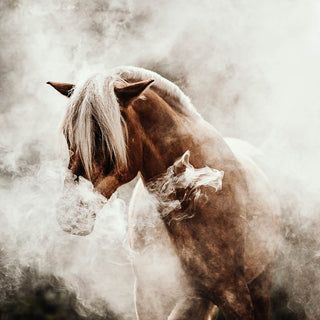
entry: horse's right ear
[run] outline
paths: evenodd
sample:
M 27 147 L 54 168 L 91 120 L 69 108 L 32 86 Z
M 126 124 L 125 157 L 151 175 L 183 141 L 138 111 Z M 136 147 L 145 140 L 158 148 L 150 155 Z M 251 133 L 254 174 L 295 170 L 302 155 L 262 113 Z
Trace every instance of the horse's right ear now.
M 66 96 L 69 97 L 71 96 L 74 88 L 74 85 L 69 83 L 63 83 L 53 82 L 47 81 L 49 82 L 45 82 L 50 85 L 57 90 L 57 91 Z
M 133 83 L 130 83 L 124 86 L 114 88 L 114 91 L 118 99 L 123 105 L 124 106 L 126 106 L 131 102 L 139 97 L 143 92 L 145 90 L 155 81 L 152 79 L 148 79 L 150 80 L 146 80 Z

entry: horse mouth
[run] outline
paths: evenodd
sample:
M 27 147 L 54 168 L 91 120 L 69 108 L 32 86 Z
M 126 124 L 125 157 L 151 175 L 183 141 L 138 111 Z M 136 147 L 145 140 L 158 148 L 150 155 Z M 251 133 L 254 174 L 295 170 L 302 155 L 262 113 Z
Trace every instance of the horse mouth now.
M 57 218 L 59 225 L 63 231 L 72 235 L 79 236 L 86 236 L 90 234 L 91 234 L 94 229 L 94 225 L 91 226 L 85 230 L 84 229 L 82 230 L 78 229 L 78 226 L 74 225 L 69 225 L 65 224 L 58 219 Z
M 63 231 L 74 235 L 85 236 L 89 234 L 93 231 L 97 212 L 101 210 L 105 203 L 101 195 L 97 194 L 94 190 L 91 182 L 81 176 L 77 176 L 69 172 L 65 178 L 63 192 L 56 205 L 56 218 L 59 225 Z

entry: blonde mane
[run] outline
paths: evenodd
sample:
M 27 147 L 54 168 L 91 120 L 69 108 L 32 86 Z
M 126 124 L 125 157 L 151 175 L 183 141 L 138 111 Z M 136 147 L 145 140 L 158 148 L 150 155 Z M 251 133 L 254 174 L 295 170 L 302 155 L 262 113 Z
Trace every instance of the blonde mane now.
M 119 104 L 114 91 L 115 83 L 124 82 L 131 82 L 151 79 L 155 80 L 151 88 L 168 103 L 173 108 L 179 112 L 188 115 L 196 117 L 201 117 L 188 98 L 176 85 L 154 72 L 145 69 L 133 67 L 118 67 L 110 71 L 107 75 L 99 74 L 94 75 L 81 84 L 76 85 L 68 105 L 62 128 L 64 133 L 68 140 L 71 147 L 76 148 L 88 177 L 91 177 L 92 167 L 92 160 L 95 150 L 95 128 L 94 119 L 100 130 L 102 138 L 102 143 L 106 146 L 109 153 L 113 157 L 116 167 L 127 166 L 126 141 L 126 125 L 121 116 Z
M 118 67 L 112 70 L 116 74 L 122 79 L 129 82 L 140 81 L 142 80 L 153 79 L 155 80 L 151 87 L 151 89 L 155 91 L 162 98 L 174 109 L 181 113 L 195 117 L 201 117 L 196 109 L 191 102 L 189 97 L 185 95 L 181 89 L 176 85 L 155 72 L 142 68 L 128 66 Z

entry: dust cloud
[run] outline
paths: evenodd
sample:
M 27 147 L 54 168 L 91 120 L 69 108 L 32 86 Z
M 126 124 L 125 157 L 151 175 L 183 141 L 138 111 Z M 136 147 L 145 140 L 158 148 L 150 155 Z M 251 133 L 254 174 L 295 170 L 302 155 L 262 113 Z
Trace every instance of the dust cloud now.
M 0 176 L 1 274 L 10 279 L 10 287 L 19 286 L 24 267 L 61 278 L 76 295 L 79 304 L 101 313 L 105 304 L 124 319 L 134 319 L 133 297 L 133 274 L 130 266 L 131 254 L 127 241 L 127 207 L 133 185 L 124 186 L 97 215 L 94 232 L 86 237 L 78 237 L 62 232 L 55 218 L 55 206 L 61 194 L 66 163 L 59 151 L 59 129 L 66 105 L 66 99 L 46 85 L 46 81 L 75 82 L 89 74 L 121 65 L 133 65 L 148 68 L 175 82 L 189 95 L 199 112 L 225 136 L 231 136 L 246 140 L 261 150 L 261 162 L 281 200 L 283 215 L 282 237 L 275 272 L 274 294 L 282 297 L 284 305 L 307 319 L 318 319 L 320 315 L 320 235 L 319 198 L 320 128 L 319 87 L 320 61 L 320 4 L 315 0 L 256 1 L 252 0 L 229 1 L 145 1 L 75 1 L 49 0 L 44 2 L 34 1 L 5 0 L 0 2 L 0 78 L 0 129 Z M 6 299 L 8 281 L 0 280 L 1 301 Z

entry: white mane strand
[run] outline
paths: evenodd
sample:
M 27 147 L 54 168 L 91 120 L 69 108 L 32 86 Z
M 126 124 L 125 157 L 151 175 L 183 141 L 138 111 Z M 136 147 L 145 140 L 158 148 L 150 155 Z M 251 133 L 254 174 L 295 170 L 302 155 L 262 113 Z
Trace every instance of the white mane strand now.
M 171 107 L 181 113 L 195 117 L 201 117 L 188 98 L 176 85 L 154 72 L 142 68 L 132 67 L 119 67 L 110 71 L 105 75 L 101 74 L 97 74 L 91 77 L 82 84 L 75 86 L 75 89 L 71 97 L 63 123 L 63 131 L 70 143 L 71 148 L 75 148 L 79 155 L 87 175 L 90 178 L 92 170 L 92 161 L 95 150 L 95 121 L 101 131 L 102 143 L 107 147 L 109 154 L 114 160 L 116 167 L 127 166 L 126 141 L 126 126 L 124 121 L 121 116 L 119 104 L 114 91 L 115 83 L 124 82 L 132 82 L 151 79 L 154 79 L 151 89 L 164 99 Z

